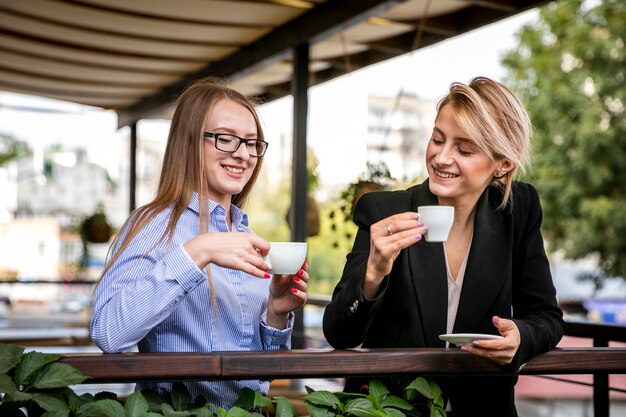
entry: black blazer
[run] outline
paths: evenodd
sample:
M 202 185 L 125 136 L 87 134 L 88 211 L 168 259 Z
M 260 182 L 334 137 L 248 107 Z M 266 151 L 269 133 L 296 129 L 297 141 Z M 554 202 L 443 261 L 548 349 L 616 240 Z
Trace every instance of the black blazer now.
M 515 320 L 521 335 L 521 344 L 512 364 L 504 368 L 512 374 L 535 354 L 553 349 L 564 334 L 564 325 L 540 231 L 542 213 L 537 193 L 531 185 L 515 182 L 512 189 L 512 201 L 502 210 L 498 210 L 502 197 L 502 190 L 489 186 L 477 202 L 474 232 L 453 332 L 499 334 L 490 321 L 494 315 Z M 342 276 L 325 311 L 323 325 L 325 337 L 334 348 L 349 348 L 361 345 L 366 348 L 412 347 L 446 347 L 437 336 L 446 332 L 447 308 L 447 275 L 442 243 L 429 243 L 422 239 L 399 254 L 389 275 L 385 278 L 375 299 L 365 301 L 361 287 L 370 248 L 370 225 L 396 213 L 416 210 L 419 205 L 437 205 L 437 197 L 431 193 L 427 181 L 403 191 L 369 193 L 359 199 L 354 212 L 354 221 L 359 228 L 352 250 L 348 255 Z M 498 415 L 515 415 L 513 404 L 512 412 Z

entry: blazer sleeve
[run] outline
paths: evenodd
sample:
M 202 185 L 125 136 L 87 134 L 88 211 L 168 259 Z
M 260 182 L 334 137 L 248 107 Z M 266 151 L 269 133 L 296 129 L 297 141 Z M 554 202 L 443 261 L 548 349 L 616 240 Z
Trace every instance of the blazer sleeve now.
M 514 198 L 512 210 L 516 236 L 513 263 L 513 318 L 519 329 L 521 337 L 521 344 L 512 364 L 516 370 L 535 355 L 555 348 L 564 333 L 564 324 L 562 311 L 558 305 L 549 264 L 544 247 L 544 243 L 540 229 L 542 221 L 542 211 L 538 195 L 534 187 L 528 184 L 518 184 L 514 191 L 518 198 Z
M 323 320 L 323 328 L 326 339 L 333 347 L 339 349 L 356 347 L 363 342 L 377 310 L 381 304 L 388 280 L 388 276 L 384 279 L 377 296 L 372 300 L 366 300 L 363 295 L 362 284 L 370 249 L 370 226 L 387 216 L 382 213 L 382 207 L 376 197 L 384 193 L 369 193 L 362 196 L 357 202 L 353 215 L 353 219 L 358 228 L 352 250 L 347 256 L 342 276 L 333 293 L 331 301 L 325 310 Z

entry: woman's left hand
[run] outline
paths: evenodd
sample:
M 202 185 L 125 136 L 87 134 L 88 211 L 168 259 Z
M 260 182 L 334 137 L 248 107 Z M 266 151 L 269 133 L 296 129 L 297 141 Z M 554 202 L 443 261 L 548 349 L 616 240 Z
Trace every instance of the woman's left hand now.
M 461 349 L 469 352 L 489 359 L 501 365 L 503 365 L 511 363 L 519 347 L 521 340 L 520 332 L 516 324 L 513 320 L 503 319 L 497 316 L 493 316 L 492 321 L 504 339 L 492 340 L 476 340 L 470 345 L 461 346 Z
M 268 325 L 279 329 L 283 329 L 287 326 L 288 314 L 292 311 L 304 305 L 307 299 L 308 282 L 309 278 L 308 269 L 308 264 L 305 260 L 300 270 L 295 275 L 280 275 L 276 274 L 272 276 L 269 291 L 267 314 L 267 319 Z

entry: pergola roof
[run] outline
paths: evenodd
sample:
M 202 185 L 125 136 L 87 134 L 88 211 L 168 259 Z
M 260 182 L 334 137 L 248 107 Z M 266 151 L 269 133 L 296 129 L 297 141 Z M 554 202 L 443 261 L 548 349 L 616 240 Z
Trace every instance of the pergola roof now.
M 440 41 L 542 4 L 547 1 L 518 0 L 171 0 L 0 0 L 0 90 L 36 95 L 114 110 L 118 113 L 120 127 L 143 118 L 168 115 L 174 99 L 192 79 L 212 75 L 228 77 L 235 88 L 246 94 L 269 101 L 291 93 L 293 48 L 304 43 L 310 44 L 310 85 L 315 85 L 352 71 Z

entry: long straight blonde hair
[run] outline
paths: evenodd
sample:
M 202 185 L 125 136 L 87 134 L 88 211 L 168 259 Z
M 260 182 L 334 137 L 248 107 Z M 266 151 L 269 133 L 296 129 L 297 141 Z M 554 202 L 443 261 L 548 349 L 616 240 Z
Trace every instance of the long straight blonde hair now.
M 118 233 L 110 248 L 118 247 L 116 251 L 109 257 L 100 276 L 102 278 L 141 230 L 161 212 L 167 209 L 172 209 L 165 232 L 157 239 L 148 252 L 167 239 L 167 245 L 171 243 L 178 220 L 189 204 L 194 192 L 198 192 L 199 204 L 200 234 L 208 231 L 210 213 L 207 203 L 211 193 L 205 173 L 204 161 L 203 130 L 212 113 L 215 104 L 224 99 L 232 101 L 248 109 L 255 120 L 258 138 L 264 141 L 264 137 L 258 113 L 255 108 L 255 102 L 227 86 L 225 81 L 217 78 L 208 78 L 197 81 L 186 88 L 179 98 L 171 123 L 162 165 L 157 192 L 153 201 L 133 211 L 121 228 L 124 233 Z M 258 177 L 263 158 L 260 157 L 250 179 L 240 193 L 232 196 L 232 203 L 238 207 L 243 207 Z M 213 286 L 209 268 L 206 267 L 212 292 Z
M 467 133 L 486 154 L 490 158 L 496 162 L 505 158 L 513 163 L 513 168 L 501 177 L 494 177 L 491 183 L 504 189 L 500 208 L 504 208 L 508 202 L 514 177 L 517 171 L 525 171 L 530 161 L 531 133 L 531 122 L 526 110 L 520 100 L 512 91 L 502 84 L 485 77 L 476 77 L 467 85 L 460 83 L 452 83 L 448 93 L 437 105 L 438 112 L 447 104 L 451 105 L 455 121 L 462 130 Z

